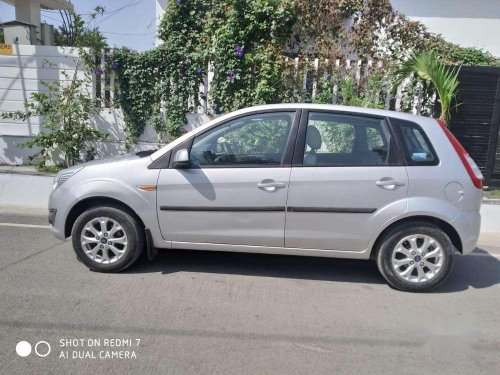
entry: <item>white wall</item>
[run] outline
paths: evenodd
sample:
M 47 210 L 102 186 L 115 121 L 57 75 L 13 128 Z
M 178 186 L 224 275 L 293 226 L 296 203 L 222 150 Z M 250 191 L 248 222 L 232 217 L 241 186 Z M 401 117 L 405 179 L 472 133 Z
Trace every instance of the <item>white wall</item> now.
M 394 8 L 412 19 L 424 23 L 431 32 L 441 34 L 446 40 L 464 47 L 472 47 L 481 48 L 490 52 L 494 55 L 500 57 L 500 0 L 390 0 Z
M 77 63 L 75 51 L 70 48 L 53 47 L 47 46 L 14 45 L 13 55 L 9 56 L 0 55 L 0 112 L 24 110 L 24 104 L 30 97 L 32 93 L 45 90 L 42 81 L 66 80 L 62 72 L 74 74 Z M 26 122 L 8 119 L 0 119 L 0 164 L 14 165 L 25 164 L 29 156 L 34 154 L 37 150 L 21 149 L 17 146 L 39 133 L 43 126 L 40 118 L 31 118 Z M 97 149 L 99 158 L 126 152 L 125 145 L 126 135 L 124 127 L 123 115 L 120 110 L 109 108 L 103 108 L 98 115 L 92 119 L 93 124 L 107 132 L 110 138 L 108 142 L 100 142 L 95 145 Z M 159 147 L 157 134 L 151 127 L 147 126 L 144 133 L 132 150 L 143 150 Z M 209 117 L 205 115 L 192 114 L 188 116 L 189 123 L 188 130 L 208 121 Z M 92 95 L 92 87 L 89 87 L 89 95 Z M 79 76 L 83 75 L 84 71 L 78 71 Z

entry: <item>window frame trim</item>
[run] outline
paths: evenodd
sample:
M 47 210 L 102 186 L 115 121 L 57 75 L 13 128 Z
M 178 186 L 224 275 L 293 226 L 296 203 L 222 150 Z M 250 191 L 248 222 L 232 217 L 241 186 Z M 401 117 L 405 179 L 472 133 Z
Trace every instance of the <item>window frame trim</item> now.
M 353 111 L 344 111 L 321 109 L 303 109 L 302 111 L 298 134 L 296 140 L 292 164 L 292 167 L 317 168 L 351 168 L 366 167 L 397 167 L 406 166 L 406 160 L 402 151 L 400 143 L 388 116 L 377 115 L 357 112 Z M 324 164 L 318 165 L 307 165 L 303 164 L 303 160 L 305 151 L 305 146 L 307 129 L 310 113 L 325 113 L 335 115 L 344 115 L 356 117 L 361 117 L 380 120 L 385 120 L 390 135 L 392 139 L 390 143 L 390 147 L 394 153 L 394 162 L 383 165 L 377 164 L 348 164 L 328 165 Z

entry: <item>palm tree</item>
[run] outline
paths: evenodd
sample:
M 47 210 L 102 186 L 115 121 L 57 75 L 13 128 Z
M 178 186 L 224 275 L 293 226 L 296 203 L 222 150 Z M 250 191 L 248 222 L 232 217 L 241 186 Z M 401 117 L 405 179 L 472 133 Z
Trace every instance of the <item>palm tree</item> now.
M 453 67 L 449 67 L 444 64 L 434 52 L 422 52 L 418 54 L 414 54 L 406 61 L 402 63 L 394 73 L 394 87 L 396 88 L 407 78 L 411 75 L 416 75 L 416 78 L 422 81 L 429 82 L 433 85 L 437 93 L 441 108 L 440 119 L 447 123 L 450 117 L 451 104 L 457 93 L 457 88 L 459 83 L 458 76 L 460 70 L 460 66 Z

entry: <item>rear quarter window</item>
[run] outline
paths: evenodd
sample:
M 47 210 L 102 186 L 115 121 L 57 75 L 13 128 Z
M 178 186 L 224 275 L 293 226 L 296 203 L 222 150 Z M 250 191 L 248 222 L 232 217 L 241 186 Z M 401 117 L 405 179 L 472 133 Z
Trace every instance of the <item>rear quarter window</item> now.
M 424 131 L 418 124 L 409 121 L 398 119 L 390 119 L 391 122 L 398 137 L 407 165 L 414 166 L 430 166 L 437 165 L 439 162 L 438 158 L 432 144 Z

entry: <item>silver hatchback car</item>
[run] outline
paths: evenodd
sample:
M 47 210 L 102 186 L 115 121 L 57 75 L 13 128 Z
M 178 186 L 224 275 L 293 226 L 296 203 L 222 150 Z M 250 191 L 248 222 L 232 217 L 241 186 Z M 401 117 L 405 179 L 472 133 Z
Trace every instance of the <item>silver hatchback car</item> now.
M 475 163 L 445 126 L 434 119 L 389 111 L 327 105 L 301 104 L 283 104 L 247 108 L 220 117 L 186 134 L 158 151 L 81 164 L 62 171 L 56 176 L 49 204 L 49 219 L 54 235 L 61 240 L 71 237 L 77 258 L 93 271 L 120 272 L 132 265 L 144 250 L 152 260 L 158 248 L 165 248 L 264 253 L 376 260 L 381 273 L 391 286 L 404 291 L 426 291 L 441 285 L 451 272 L 454 252 L 465 254 L 475 249 L 479 234 L 483 177 Z

